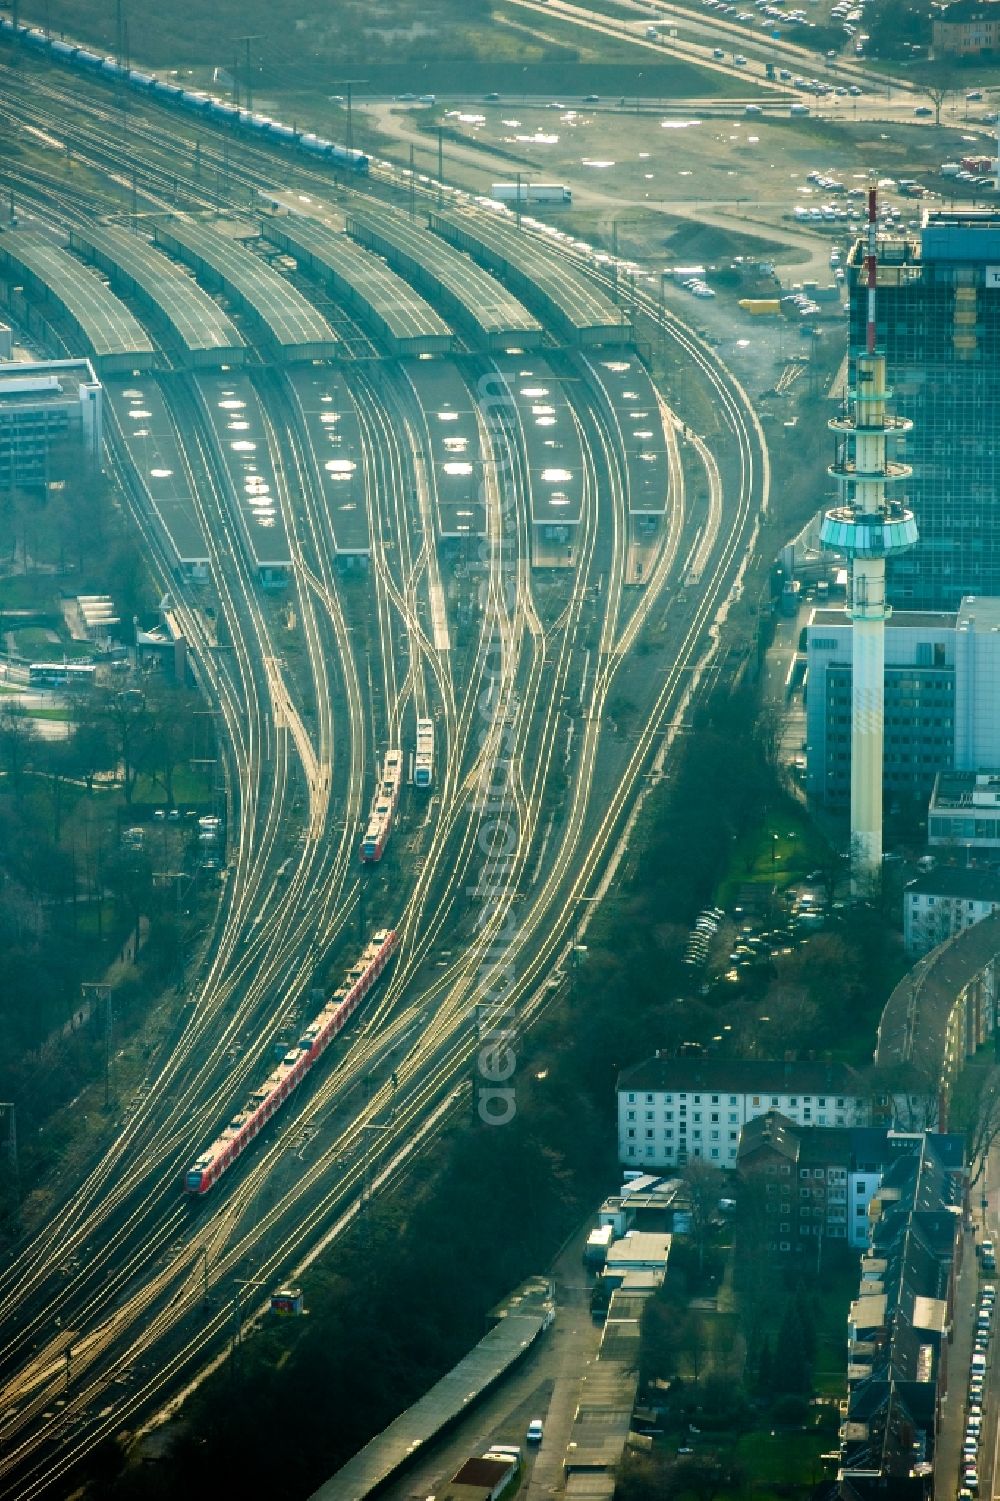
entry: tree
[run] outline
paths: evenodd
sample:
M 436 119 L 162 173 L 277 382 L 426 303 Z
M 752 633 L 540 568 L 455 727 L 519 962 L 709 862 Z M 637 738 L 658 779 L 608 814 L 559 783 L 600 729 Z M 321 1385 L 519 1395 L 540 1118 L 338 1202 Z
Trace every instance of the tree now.
M 966 1086 L 964 1094 L 954 1099 L 950 1129 L 965 1133 L 971 1174 L 969 1182 L 970 1189 L 976 1185 L 983 1176 L 990 1151 L 1000 1135 L 1000 1086 L 995 1069 L 976 1069 L 966 1068 Z
M 803 1347 L 810 1366 L 815 1363 L 818 1345 L 818 1337 L 815 1316 L 810 1298 L 804 1287 L 800 1285 L 797 1290 L 795 1298 L 795 1309 L 798 1315 L 802 1332 Z
M 812 1364 L 807 1355 L 805 1344 L 805 1336 L 799 1311 L 794 1303 L 788 1303 L 786 1307 L 777 1338 L 774 1363 L 774 1390 L 780 1394 L 806 1395 L 812 1391 Z
M 177 768 L 187 761 L 191 753 L 192 733 L 192 714 L 200 704 L 198 696 L 185 687 L 161 683 L 150 684 L 146 699 L 146 708 L 154 723 L 150 739 L 147 769 L 163 788 L 168 805 L 174 805 L 174 779 Z
M 96 702 L 107 726 L 121 774 L 124 799 L 127 806 L 131 806 L 136 780 L 154 751 L 156 728 L 144 694 L 140 689 L 106 690 Z
M 931 11 L 929 0 L 883 0 L 866 19 L 869 31 L 868 51 L 871 55 L 890 58 L 905 56 L 915 47 L 927 47 L 931 38 Z
M 688 1163 L 684 1176 L 690 1210 L 690 1236 L 698 1256 L 699 1274 L 703 1273 L 706 1246 L 717 1214 L 721 1182 L 719 1170 L 698 1159 Z
M 71 713 L 72 734 L 69 743 L 69 751 L 74 774 L 84 781 L 89 795 L 93 793 L 95 780 L 100 774 L 114 771 L 116 760 L 110 725 L 101 705 L 90 694 L 80 694 L 73 699 Z
M 940 119 L 942 106 L 951 90 L 949 86 L 940 84 L 929 84 L 926 89 L 935 111 L 935 125 L 940 127 Z
M 22 702 L 18 699 L 0 704 L 0 764 L 7 778 L 7 784 L 18 799 L 22 795 L 32 756 L 33 729 L 30 718 Z

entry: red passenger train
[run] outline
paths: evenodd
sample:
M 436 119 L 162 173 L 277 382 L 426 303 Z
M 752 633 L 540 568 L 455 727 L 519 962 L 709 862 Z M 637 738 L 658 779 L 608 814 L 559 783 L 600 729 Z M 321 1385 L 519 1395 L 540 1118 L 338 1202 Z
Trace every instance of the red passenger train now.
M 348 972 L 341 987 L 335 992 L 305 1031 L 296 1047 L 290 1050 L 262 1084 L 257 1087 L 220 1135 L 198 1158 L 185 1175 L 185 1188 L 188 1193 L 200 1196 L 206 1194 L 244 1150 L 298 1085 L 374 985 L 397 947 L 398 937 L 396 930 L 386 929 L 375 932 L 360 958 Z

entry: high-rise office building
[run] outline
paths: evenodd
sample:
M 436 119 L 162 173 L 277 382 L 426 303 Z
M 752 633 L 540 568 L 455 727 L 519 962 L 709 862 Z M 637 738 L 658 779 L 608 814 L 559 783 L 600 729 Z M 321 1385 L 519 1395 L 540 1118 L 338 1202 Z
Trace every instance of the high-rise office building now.
M 1000 212 L 967 210 L 927 212 L 920 232 L 891 231 L 878 237 L 877 348 L 885 352 L 894 412 L 913 421 L 913 430 L 897 451 L 914 469 L 905 494 L 919 527 L 920 546 L 889 562 L 887 591 L 890 603 L 908 609 L 955 610 L 965 595 L 1000 595 L 1000 444 L 996 437 L 1000 406 Z M 859 240 L 849 257 L 851 381 L 866 349 L 867 289 L 864 240 Z

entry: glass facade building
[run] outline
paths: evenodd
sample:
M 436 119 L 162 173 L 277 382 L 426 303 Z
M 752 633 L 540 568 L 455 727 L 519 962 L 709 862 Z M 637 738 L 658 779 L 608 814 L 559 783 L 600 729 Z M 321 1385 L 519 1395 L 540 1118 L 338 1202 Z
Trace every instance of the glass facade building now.
M 965 595 L 1000 595 L 1000 446 L 995 433 L 1000 404 L 1000 212 L 939 212 L 927 213 L 920 233 L 879 236 L 877 347 L 885 351 L 894 412 L 913 420 L 913 432 L 897 445 L 898 456 L 914 467 L 906 500 L 914 512 L 921 540 L 913 550 L 888 564 L 889 602 L 906 609 L 955 610 Z M 851 368 L 865 348 L 866 310 L 863 242 L 857 242 L 849 258 L 850 316 L 849 351 Z

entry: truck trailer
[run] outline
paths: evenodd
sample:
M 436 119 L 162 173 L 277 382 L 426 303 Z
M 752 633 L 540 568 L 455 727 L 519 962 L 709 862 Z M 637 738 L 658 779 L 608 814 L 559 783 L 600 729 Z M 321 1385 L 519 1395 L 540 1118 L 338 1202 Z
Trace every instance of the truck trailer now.
M 570 189 L 561 184 L 534 182 L 523 182 L 519 183 L 493 183 L 489 195 L 496 201 L 505 203 L 540 204 L 565 205 L 572 202 L 572 193 Z

